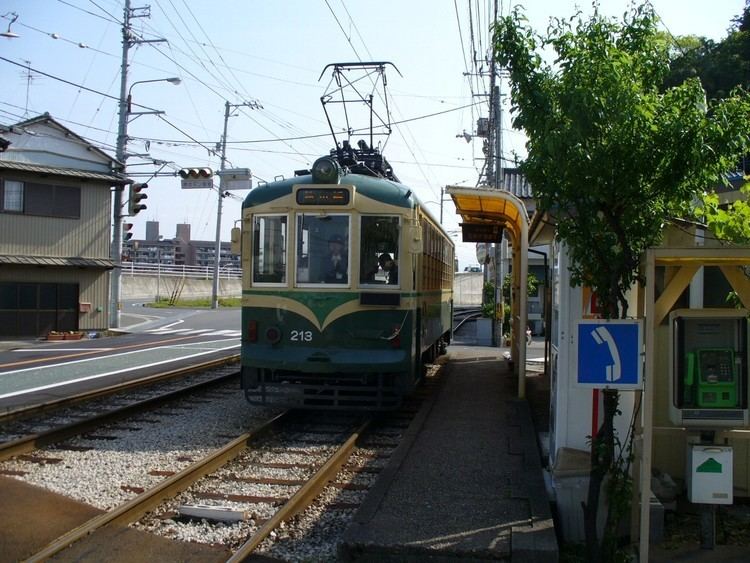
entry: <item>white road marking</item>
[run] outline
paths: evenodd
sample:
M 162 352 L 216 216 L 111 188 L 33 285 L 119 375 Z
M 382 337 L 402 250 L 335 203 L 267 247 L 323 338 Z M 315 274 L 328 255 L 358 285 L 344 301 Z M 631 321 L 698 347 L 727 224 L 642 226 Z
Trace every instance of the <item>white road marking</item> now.
M 47 349 L 43 348 L 25 348 L 23 349 L 15 349 L 10 351 L 17 353 L 22 352 L 62 352 L 81 351 L 85 352 L 92 351 L 110 351 L 116 348 L 51 348 Z
M 132 370 L 132 366 L 108 372 L 79 378 L 42 386 L 22 390 L 0 395 L 0 399 L 26 394 L 34 392 L 63 386 L 79 382 L 100 378 L 125 372 Z M 138 366 L 138 368 L 146 368 L 195 357 L 238 347 L 238 343 L 232 345 L 208 350 L 185 356 L 181 356 L 177 358 L 169 359 Z M 13 371 L 3 372 L 0 376 L 4 377 L 8 375 L 22 373 L 26 371 L 39 370 L 39 366 L 34 368 L 27 368 Z M 145 351 L 152 351 L 153 349 L 139 350 L 125 352 L 108 356 L 108 358 L 144 352 Z M 92 361 L 99 361 L 103 358 L 89 358 L 65 363 L 67 365 Z M 48 365 L 43 368 L 51 368 L 56 367 L 53 365 Z M 218 342 L 225 342 L 225 340 L 219 340 Z M 204 342 L 203 344 L 208 344 L 208 342 Z

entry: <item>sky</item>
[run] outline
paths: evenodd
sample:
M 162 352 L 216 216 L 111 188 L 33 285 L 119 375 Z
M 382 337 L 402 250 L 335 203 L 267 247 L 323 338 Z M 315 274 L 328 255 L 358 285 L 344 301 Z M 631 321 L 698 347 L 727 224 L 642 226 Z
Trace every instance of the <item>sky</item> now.
M 128 78 L 133 103 L 165 113 L 139 116 L 128 124 L 128 153 L 135 155 L 127 160 L 129 176 L 149 183 L 147 208 L 131 220 L 135 239 L 145 238 L 145 221 L 159 221 L 163 238 L 175 237 L 176 223 L 190 223 L 194 240 L 215 240 L 218 194 L 211 190 L 181 190 L 177 169 L 202 166 L 219 169 L 220 159 L 216 148 L 223 134 L 225 103 L 250 105 L 234 108 L 227 122 L 227 167 L 252 169 L 254 184 L 292 175 L 328 153 L 334 143 L 320 99 L 331 85 L 330 63 L 386 60 L 387 93 L 392 125 L 392 135 L 376 138 L 402 183 L 409 185 L 437 218 L 440 213 L 441 189 L 449 185 L 476 186 L 483 162 L 482 139 L 474 136 L 477 118 L 487 115 L 489 32 L 493 0 L 147 0 L 132 0 L 131 9 L 150 5 L 150 10 L 138 10 L 132 26 L 139 38 L 160 41 L 137 44 L 130 51 Z M 0 39 L 0 124 L 10 125 L 46 112 L 114 157 L 121 69 L 123 0 L 0 0 L 0 29 L 5 32 L 15 13 L 19 16 L 10 28 L 18 37 Z M 744 6 L 744 0 L 653 0 L 662 27 L 675 36 L 691 34 L 720 40 Z M 579 9 L 590 14 L 592 3 L 563 0 L 497 1 L 501 15 L 520 2 L 534 30 L 544 34 L 550 17 L 570 17 Z M 477 262 L 473 244 L 460 243 L 459 219 L 448 196 L 444 197 L 443 224 L 456 240 L 460 269 Z M 508 98 L 503 103 L 503 153 L 508 165 L 525 154 L 523 132 L 511 130 Z M 237 191 L 222 200 L 222 240 L 229 241 L 229 231 L 239 219 L 246 191 Z M 630 3 L 626 0 L 601 0 L 601 12 L 619 18 Z M 336 131 L 345 126 L 340 110 L 328 104 Z M 376 93 L 372 105 L 382 114 L 382 98 Z M 366 127 L 358 112 L 352 127 Z M 179 76 L 179 86 L 162 80 Z

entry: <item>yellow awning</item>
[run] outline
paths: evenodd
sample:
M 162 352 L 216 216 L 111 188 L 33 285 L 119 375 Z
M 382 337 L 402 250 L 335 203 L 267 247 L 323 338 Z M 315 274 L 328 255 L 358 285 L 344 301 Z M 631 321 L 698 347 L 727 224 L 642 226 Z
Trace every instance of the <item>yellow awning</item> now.
M 456 186 L 448 186 L 445 191 L 452 197 L 458 213 L 462 217 L 463 223 L 476 223 L 480 224 L 493 223 L 499 223 L 512 232 L 514 241 L 518 241 L 522 231 L 526 231 L 528 227 L 528 218 L 525 207 L 522 201 L 511 193 L 506 191 L 486 188 L 472 188 Z

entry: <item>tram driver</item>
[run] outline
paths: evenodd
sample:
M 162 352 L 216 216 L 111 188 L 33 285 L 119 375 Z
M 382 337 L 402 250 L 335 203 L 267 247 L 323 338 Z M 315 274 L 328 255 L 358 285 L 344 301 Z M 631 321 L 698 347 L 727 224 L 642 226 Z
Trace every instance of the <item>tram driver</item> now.
M 328 254 L 322 267 L 324 283 L 347 283 L 348 259 L 344 240 L 341 235 L 335 234 L 329 238 L 328 245 Z

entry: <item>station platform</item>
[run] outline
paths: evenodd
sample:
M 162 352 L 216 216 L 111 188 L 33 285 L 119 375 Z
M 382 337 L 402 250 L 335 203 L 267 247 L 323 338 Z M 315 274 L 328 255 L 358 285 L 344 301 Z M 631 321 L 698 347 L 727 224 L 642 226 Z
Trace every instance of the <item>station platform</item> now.
M 344 561 L 477 561 L 499 560 L 552 563 L 558 560 L 558 547 L 529 405 L 526 400 L 517 398 L 516 379 L 503 355 L 504 348 L 458 344 L 449 347 L 440 389 L 422 408 L 374 488 L 356 514 L 340 545 L 339 556 Z

